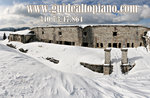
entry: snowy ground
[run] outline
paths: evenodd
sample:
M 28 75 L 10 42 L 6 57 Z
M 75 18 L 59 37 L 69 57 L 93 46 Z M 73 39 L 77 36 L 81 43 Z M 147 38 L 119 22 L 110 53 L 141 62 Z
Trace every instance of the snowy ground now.
M 0 31 L 0 40 L 4 39 L 3 38 L 4 33 L 5 33 L 7 37 L 8 37 L 11 32 L 12 31 Z
M 37 42 L 26 44 L 15 42 L 9 42 L 16 45 L 17 49 L 13 49 L 6 46 L 7 40 L 4 41 L 0 41 L 0 98 L 149 98 L 150 96 L 150 54 L 144 47 L 140 47 L 136 49 L 129 49 L 128 55 L 130 63 L 136 63 L 136 65 L 128 74 L 124 75 L 121 72 L 119 66 L 121 62 L 121 51 L 118 49 L 112 49 L 111 55 L 112 53 L 111 59 L 114 66 L 113 73 L 109 76 L 94 72 L 80 65 L 80 61 L 95 64 L 104 64 L 104 49 L 99 49 L 89 48 L 69 46 L 44 43 Z M 55 64 L 45 59 L 47 57 L 52 57 L 56 59 L 60 60 L 59 64 Z M 28 49 L 28 53 L 23 53 L 19 52 L 20 48 Z

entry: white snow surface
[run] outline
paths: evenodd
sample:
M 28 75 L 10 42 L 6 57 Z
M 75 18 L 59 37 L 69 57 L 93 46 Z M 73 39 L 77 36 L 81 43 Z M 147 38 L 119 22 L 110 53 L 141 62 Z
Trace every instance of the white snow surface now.
M 150 38 L 150 31 L 148 31 L 146 35 Z
M 28 28 L 27 30 L 23 30 L 14 32 L 9 33 L 11 34 L 15 34 L 24 35 L 29 35 L 30 30 Z
M 9 31 L 0 31 L 0 40 L 4 40 L 3 39 L 4 32 L 5 33 L 7 37 L 8 39 L 8 37 L 11 32 Z
M 87 48 L 75 46 L 71 46 L 51 44 L 48 43 L 36 42 L 25 44 L 18 42 L 9 42 L 16 46 L 18 49 L 13 49 L 6 46 L 8 40 L 4 41 L 0 41 L 0 98 L 149 98 L 150 96 L 150 53 L 143 47 L 129 49 L 128 53 L 129 63 L 136 63 L 135 67 L 128 73 L 124 75 L 121 72 L 120 66 L 121 62 L 121 50 L 113 48 L 111 51 L 111 58 L 113 66 L 113 73 L 110 75 L 104 75 L 101 73 L 97 73 L 90 70 L 80 65 L 80 61 L 93 64 L 104 64 L 104 49 L 92 48 Z M 48 57 L 52 57 L 59 60 L 59 64 L 55 64 L 45 59 Z M 22 53 L 17 50 L 21 48 L 28 49 L 28 53 Z

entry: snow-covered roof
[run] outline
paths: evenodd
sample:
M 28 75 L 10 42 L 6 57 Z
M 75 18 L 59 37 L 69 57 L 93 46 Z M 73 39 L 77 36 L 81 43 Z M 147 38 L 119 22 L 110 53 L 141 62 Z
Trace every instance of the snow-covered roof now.
M 75 25 L 54 25 L 44 26 L 47 27 L 75 27 L 75 26 L 79 27 L 84 28 L 88 26 L 94 26 L 92 27 L 97 26 L 137 26 L 146 27 L 139 24 L 77 24 Z M 37 27 L 42 27 L 43 26 L 39 26 Z M 36 28 L 36 27 L 32 27 L 35 28 Z
M 28 32 L 30 32 L 30 30 L 21 30 L 23 31 L 18 31 L 10 33 L 10 34 L 14 34 L 23 35 L 32 35 Z

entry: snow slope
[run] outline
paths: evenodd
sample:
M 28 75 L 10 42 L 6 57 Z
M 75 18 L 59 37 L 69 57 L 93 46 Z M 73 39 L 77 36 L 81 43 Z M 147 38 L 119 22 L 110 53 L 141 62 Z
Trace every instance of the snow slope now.
M 137 64 L 129 73 L 125 75 L 121 74 L 119 67 L 121 59 L 121 51 L 118 49 L 112 49 L 112 56 L 111 58 L 114 66 L 113 73 L 109 76 L 94 72 L 80 65 L 80 61 L 95 64 L 100 64 L 104 63 L 104 53 L 103 49 L 99 49 L 79 47 L 60 45 L 44 43 L 37 42 L 26 44 L 15 42 L 9 42 L 17 46 L 17 51 L 2 44 L 8 43 L 7 40 L 1 42 L 0 47 L 0 90 L 0 98 L 33 98 L 149 98 L 150 96 L 150 63 L 149 59 L 150 57 L 150 53 L 146 51 L 145 47 L 140 47 L 136 49 L 129 49 L 128 58 L 129 56 L 129 62 Z M 47 57 L 52 57 L 61 61 L 59 64 L 55 64 L 45 59 Z M 18 50 L 20 48 L 28 49 L 28 53 L 20 53 Z
M 85 78 L 77 75 L 72 74 L 68 74 L 57 71 L 51 68 L 46 66 L 38 61 L 32 58 L 18 52 L 5 46 L 0 44 L 0 62 L 1 60 L 0 69 L 0 98 L 68 98 L 72 97 L 73 98 L 77 98 L 81 97 L 84 98 L 87 96 L 91 97 L 89 98 L 98 97 L 105 97 L 108 95 L 105 93 L 100 93 L 104 91 L 103 90 L 101 91 L 93 86 L 98 85 L 95 83 L 90 79 Z

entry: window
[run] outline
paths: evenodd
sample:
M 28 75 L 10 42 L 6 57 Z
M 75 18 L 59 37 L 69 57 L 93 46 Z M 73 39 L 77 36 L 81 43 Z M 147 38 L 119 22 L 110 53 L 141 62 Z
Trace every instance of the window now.
M 117 36 L 117 32 L 113 32 L 113 36 Z
M 140 42 L 140 46 L 142 46 L 142 42 Z
M 57 41 L 57 44 L 62 44 L 62 41 Z
M 99 44 L 101 45 L 101 48 L 103 48 L 103 43 Z
M 71 45 L 71 42 L 65 41 L 64 44 L 67 45 Z
M 82 43 L 82 46 L 87 47 L 88 47 L 88 43 Z
M 42 31 L 42 34 L 44 34 L 44 31 Z
M 108 43 L 108 47 L 111 47 L 111 43 Z
M 62 44 L 62 41 L 60 41 L 59 44 Z
M 72 42 L 72 45 L 75 45 L 75 42 Z
M 130 47 L 130 43 L 127 43 L 127 47 Z
M 59 35 L 62 35 L 62 32 L 58 32 Z
M 50 41 L 49 39 L 49 43 L 52 43 L 51 39 Z
M 84 32 L 83 35 L 86 36 L 87 36 L 87 32 Z
M 132 43 L 132 48 L 134 48 L 134 43 Z
M 99 43 L 98 42 L 96 46 L 99 47 Z
M 119 43 L 119 48 L 121 48 L 121 43 Z
M 113 43 L 113 47 L 116 48 L 117 48 L 117 43 Z

